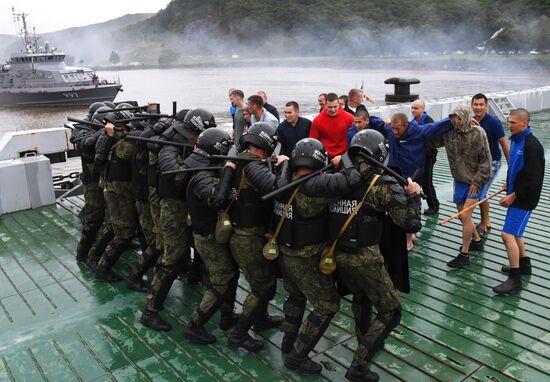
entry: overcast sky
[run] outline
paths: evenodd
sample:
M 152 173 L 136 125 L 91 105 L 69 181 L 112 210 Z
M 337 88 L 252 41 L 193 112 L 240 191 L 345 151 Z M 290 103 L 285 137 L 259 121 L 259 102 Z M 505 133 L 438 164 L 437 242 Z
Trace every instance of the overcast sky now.
M 29 31 L 32 31 L 32 26 L 36 27 L 36 32 L 39 34 L 56 31 L 72 27 L 99 23 L 122 16 L 129 13 L 155 13 L 166 6 L 171 0 L 0 0 L 0 34 L 16 34 L 17 28 L 13 21 L 11 7 L 14 6 L 16 13 L 24 13 L 29 14 L 28 23 Z

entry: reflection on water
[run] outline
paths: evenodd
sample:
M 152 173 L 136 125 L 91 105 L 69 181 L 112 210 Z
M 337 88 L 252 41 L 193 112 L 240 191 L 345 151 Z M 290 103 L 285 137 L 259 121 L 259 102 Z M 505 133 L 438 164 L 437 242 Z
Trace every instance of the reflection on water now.
M 173 100 L 178 102 L 178 109 L 185 108 L 202 107 L 211 110 L 222 123 L 229 118 L 227 90 L 232 87 L 243 89 L 246 97 L 264 89 L 268 94 L 270 103 L 281 109 L 287 101 L 293 100 L 299 103 L 303 113 L 313 113 L 318 111 L 316 100 L 319 93 L 333 91 L 339 94 L 345 94 L 351 87 L 359 87 L 364 80 L 365 94 L 381 103 L 385 93 L 393 93 L 393 85 L 384 85 L 384 80 L 390 77 L 415 77 L 421 80 L 421 84 L 412 86 L 411 90 L 425 99 L 467 95 L 479 92 L 490 92 L 508 90 L 517 90 L 550 84 L 550 78 L 541 78 L 539 74 L 519 73 L 513 74 L 437 71 L 371 70 L 293 67 L 233 68 L 199 68 L 105 72 L 97 73 L 102 77 L 109 78 L 119 76 L 125 92 L 119 94 L 116 101 L 136 100 L 141 104 L 151 101 L 161 102 L 161 111 L 171 113 Z M 68 115 L 83 117 L 87 109 L 78 107 L 32 108 L 10 108 L 2 107 L 0 111 L 0 131 L 5 131 L 62 126 Z

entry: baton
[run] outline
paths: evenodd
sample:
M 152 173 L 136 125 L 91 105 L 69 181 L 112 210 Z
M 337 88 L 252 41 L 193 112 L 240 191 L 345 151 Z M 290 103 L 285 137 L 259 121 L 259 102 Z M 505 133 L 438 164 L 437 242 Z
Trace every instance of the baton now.
M 257 157 L 240 157 L 236 156 L 220 155 L 211 155 L 210 158 L 215 159 L 223 159 L 231 161 L 235 161 L 256 162 L 275 162 L 278 160 L 275 158 L 267 158 L 265 159 Z
M 204 167 L 199 167 L 187 168 L 162 172 L 160 175 L 166 175 L 182 173 L 190 172 L 205 171 L 211 171 L 223 169 L 226 166 L 208 166 Z
M 477 202 L 455 214 L 441 221 L 438 223 L 442 225 L 458 217 L 462 214 L 489 200 L 504 191 L 506 190 L 502 189 L 498 191 Z
M 299 178 L 292 182 L 272 192 L 265 195 L 260 198 L 264 201 L 276 195 L 289 189 L 299 185 L 305 182 L 311 178 L 327 170 L 333 166 L 331 162 L 322 168 L 307 175 Z
M 182 148 L 193 148 L 194 146 L 190 144 L 181 143 L 163 140 L 158 139 L 154 139 L 137 136 L 130 135 L 126 135 L 123 139 L 149 143 L 153 143 L 157 144 L 166 145 Z
M 100 128 L 104 128 L 105 126 L 99 123 L 97 123 L 80 119 L 71 117 L 67 117 L 67 119 L 68 121 L 86 125 Z

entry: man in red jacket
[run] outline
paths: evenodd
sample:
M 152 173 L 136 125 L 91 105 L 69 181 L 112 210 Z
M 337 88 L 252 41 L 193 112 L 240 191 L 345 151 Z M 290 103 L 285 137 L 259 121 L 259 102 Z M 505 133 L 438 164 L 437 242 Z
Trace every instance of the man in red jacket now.
M 321 141 L 325 147 L 328 153 L 330 158 L 345 153 L 347 149 L 347 133 L 348 129 L 354 122 L 354 117 L 343 110 L 338 101 L 338 95 L 334 93 L 328 93 L 326 99 L 326 105 L 319 115 L 315 117 L 312 123 L 310 131 L 310 137 L 315 138 Z

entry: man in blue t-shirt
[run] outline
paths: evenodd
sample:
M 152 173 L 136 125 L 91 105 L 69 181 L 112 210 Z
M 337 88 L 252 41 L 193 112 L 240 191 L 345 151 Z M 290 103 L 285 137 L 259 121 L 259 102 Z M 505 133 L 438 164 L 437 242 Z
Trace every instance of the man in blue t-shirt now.
M 485 198 L 490 187 L 497 175 L 501 166 L 501 159 L 502 155 L 500 150 L 500 146 L 508 162 L 509 155 L 509 145 L 504 132 L 503 126 L 499 119 L 492 115 L 488 114 L 488 102 L 487 98 L 484 94 L 478 93 L 472 97 L 471 105 L 475 118 L 486 132 L 492 159 L 492 169 L 491 176 L 487 184 L 481 190 L 480 195 L 480 199 Z M 485 202 L 480 205 L 481 220 L 476 229 L 481 237 L 491 229 L 491 223 L 489 213 L 489 202 Z

